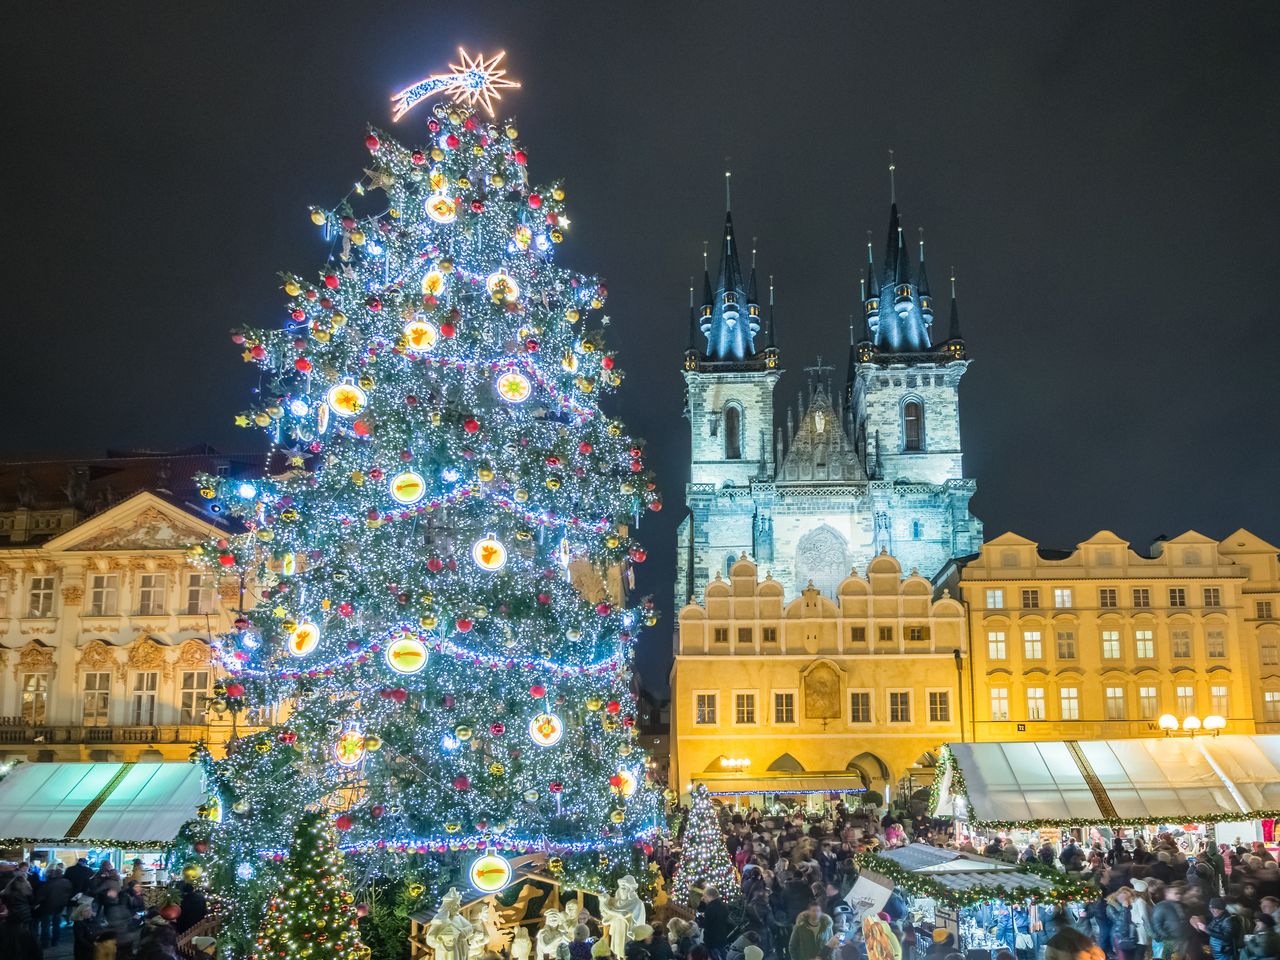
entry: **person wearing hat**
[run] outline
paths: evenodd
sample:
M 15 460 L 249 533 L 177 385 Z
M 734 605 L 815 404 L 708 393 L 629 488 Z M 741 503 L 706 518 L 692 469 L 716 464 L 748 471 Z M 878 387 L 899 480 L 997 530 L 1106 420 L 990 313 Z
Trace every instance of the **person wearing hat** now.
M 925 954 L 925 960 L 942 960 L 955 950 L 955 936 L 942 927 L 935 927 L 931 936 L 932 941 Z
M 1276 931 L 1275 919 L 1268 913 L 1258 912 L 1254 919 L 1254 931 L 1244 936 L 1244 955 L 1251 960 L 1274 960 L 1280 956 L 1280 931 Z
M 601 937 L 591 946 L 590 956 L 596 960 L 605 960 L 612 957 L 612 955 L 607 938 Z
M 1208 936 L 1210 950 L 1214 960 L 1239 960 L 1239 945 L 1242 935 L 1241 922 L 1238 916 L 1228 911 L 1226 900 L 1220 897 L 1213 897 L 1208 903 L 1210 918 L 1207 922 L 1199 916 L 1191 918 L 1192 925 Z
M 629 941 L 626 947 L 625 960 L 650 960 L 649 946 L 653 938 L 654 930 L 652 926 L 647 923 L 639 923 L 632 928 Z
M 1133 879 L 1129 887 L 1132 891 L 1131 904 L 1131 916 L 1135 929 L 1137 940 L 1139 956 L 1144 957 L 1149 954 L 1152 941 L 1151 924 L 1151 904 L 1147 882 L 1142 879 Z

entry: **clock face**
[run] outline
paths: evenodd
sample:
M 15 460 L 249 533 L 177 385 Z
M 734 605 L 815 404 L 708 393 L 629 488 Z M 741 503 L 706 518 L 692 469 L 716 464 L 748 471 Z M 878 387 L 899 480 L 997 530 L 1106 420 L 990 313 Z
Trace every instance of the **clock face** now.
M 388 666 L 395 672 L 406 675 L 418 673 L 425 668 L 428 658 L 428 651 L 425 645 L 417 638 L 403 637 L 389 644 L 385 653 L 385 659 Z
M 529 734 L 532 740 L 540 746 L 549 747 L 559 742 L 563 735 L 563 723 L 557 715 L 550 713 L 541 713 L 531 719 L 529 725 Z
M 288 638 L 288 652 L 295 657 L 305 657 L 315 649 L 320 639 L 320 630 L 316 624 L 308 622 L 298 623 Z

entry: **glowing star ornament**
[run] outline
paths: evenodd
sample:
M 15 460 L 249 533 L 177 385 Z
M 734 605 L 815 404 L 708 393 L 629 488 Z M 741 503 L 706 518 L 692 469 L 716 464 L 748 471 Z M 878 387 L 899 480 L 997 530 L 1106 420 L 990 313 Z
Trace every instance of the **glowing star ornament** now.
M 406 324 L 403 330 L 408 350 L 414 353 L 427 353 L 433 349 L 439 338 L 439 332 L 437 327 L 429 321 L 421 319 L 416 319 Z
M 519 88 L 519 82 L 506 78 L 507 69 L 498 67 L 506 55 L 504 50 L 489 58 L 481 54 L 472 56 L 460 47 L 459 52 L 460 63 L 450 64 L 451 73 L 433 74 L 402 90 L 392 96 L 392 121 L 398 121 L 421 101 L 439 93 L 446 94 L 456 102 L 465 103 L 473 107 L 478 105 L 493 117 L 493 101 L 501 99 L 500 89 Z
M 336 762 L 340 765 L 346 767 L 353 767 L 359 764 L 363 757 L 366 749 L 366 736 L 353 724 L 349 725 L 338 738 L 334 745 L 334 754 Z
M 335 414 L 347 418 L 355 417 L 363 410 L 367 403 L 367 396 L 364 390 L 356 384 L 344 382 L 334 385 L 328 392 L 326 396 L 328 406 Z
M 528 378 L 516 371 L 508 371 L 497 378 L 495 386 L 499 397 L 508 402 L 515 404 L 522 403 L 530 397 L 532 390 L 532 386 Z
M 473 561 L 483 570 L 490 572 L 495 572 L 499 570 L 505 565 L 507 558 L 507 551 L 503 544 L 491 535 L 489 535 L 476 542 L 473 546 L 471 552 Z
M 509 885 L 512 879 L 512 871 L 509 861 L 497 855 L 487 853 L 472 861 L 468 873 L 470 882 L 475 889 L 483 893 L 490 894 L 500 891 Z
M 318 645 L 320 638 L 320 630 L 316 624 L 309 622 L 298 623 L 288 638 L 288 651 L 292 656 L 301 658 L 310 654 Z
M 529 723 L 529 736 L 538 746 L 549 747 L 559 742 L 563 735 L 564 729 L 563 722 L 557 715 L 550 713 L 541 713 L 532 718 Z
M 420 501 L 426 493 L 426 482 L 423 476 L 413 471 L 405 471 L 392 478 L 389 485 L 389 491 L 392 498 L 398 503 L 404 505 L 411 505 Z
M 428 656 L 427 647 L 419 639 L 412 637 L 403 637 L 392 642 L 386 649 L 385 658 L 388 667 L 397 673 L 405 675 L 416 674 L 426 667 Z

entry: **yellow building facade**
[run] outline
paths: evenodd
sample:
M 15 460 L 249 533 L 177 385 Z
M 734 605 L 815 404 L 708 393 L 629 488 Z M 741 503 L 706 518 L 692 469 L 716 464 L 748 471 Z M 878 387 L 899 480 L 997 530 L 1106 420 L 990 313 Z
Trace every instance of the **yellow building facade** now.
M 1221 732 L 1246 734 L 1280 731 L 1280 598 L 1275 547 L 1242 530 L 1220 542 L 1193 532 L 1155 543 L 1148 557 L 1105 530 L 1068 552 L 1042 550 L 1036 543 L 1011 533 L 987 542 L 976 556 L 955 561 L 939 576 L 939 583 L 960 595 L 969 611 L 970 659 L 966 666 L 966 695 L 973 702 L 966 739 L 981 741 L 1120 738 L 1164 735 L 1158 720 L 1168 714 L 1180 721 L 1222 717 Z
M 914 573 L 904 576 L 898 561 L 883 553 L 872 560 L 864 575 L 852 574 L 837 586 L 833 599 L 810 587 L 789 603 L 784 601 L 784 587 L 745 558 L 732 565 L 728 579 L 718 577 L 707 585 L 704 604 L 689 604 L 679 613 L 677 647 L 671 678 L 672 786 L 682 790 L 699 781 L 718 791 L 779 791 L 807 786 L 818 780 L 836 787 L 885 789 L 942 742 L 958 738 L 962 723 L 960 696 L 964 650 L 964 608 L 957 600 L 935 594 L 931 581 Z
M 71 509 L 48 511 L 19 509 L 0 515 L 0 530 L 10 535 L 0 547 L 0 758 L 40 761 L 94 761 L 187 760 L 198 740 L 221 747 L 233 732 L 232 717 L 212 714 L 206 707 L 219 672 L 211 657 L 211 636 L 230 630 L 240 601 L 241 583 L 189 565 L 189 547 L 221 532 L 202 518 L 153 493 L 141 492 L 84 520 Z
M 1051 551 L 1012 533 L 987 542 L 976 555 L 951 561 L 932 582 L 912 573 L 904 575 L 896 559 L 884 554 L 842 581 L 830 597 L 812 589 L 786 604 L 782 585 L 744 558 L 708 585 L 703 604 L 689 604 L 680 613 L 671 681 L 672 787 L 682 790 L 699 781 L 720 792 L 798 792 L 821 785 L 896 789 L 907 774 L 920 772 L 946 741 L 1062 740 L 1164 736 L 1159 720 L 1167 713 L 1179 721 L 1220 717 L 1224 733 L 1280 733 L 1280 563 L 1276 547 L 1242 529 L 1220 542 L 1193 532 L 1157 543 L 1147 556 L 1106 530 L 1068 551 Z

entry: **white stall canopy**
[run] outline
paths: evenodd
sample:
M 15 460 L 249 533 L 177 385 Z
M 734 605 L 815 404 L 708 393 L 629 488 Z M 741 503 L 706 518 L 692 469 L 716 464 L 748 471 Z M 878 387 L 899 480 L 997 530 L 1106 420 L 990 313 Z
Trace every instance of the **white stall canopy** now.
M 107 846 L 137 846 L 170 843 L 184 823 L 194 817 L 205 796 L 201 769 L 192 764 L 173 762 L 142 762 L 134 763 L 22 763 L 0 780 L 0 839 L 11 842 Z
M 960 779 L 947 769 L 940 782 L 938 811 L 986 824 L 1051 825 L 1073 820 L 1101 823 L 1148 822 L 1187 823 L 1224 820 L 1245 821 L 1273 815 L 1280 809 L 1280 736 L 1221 735 L 1118 740 L 968 743 L 949 744 L 965 786 L 963 797 L 954 790 Z

